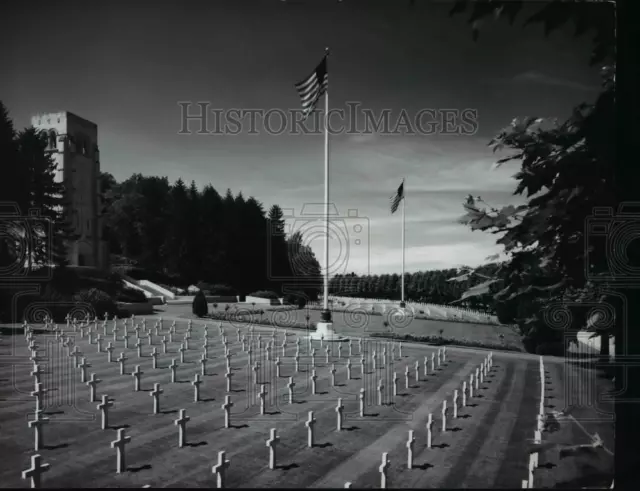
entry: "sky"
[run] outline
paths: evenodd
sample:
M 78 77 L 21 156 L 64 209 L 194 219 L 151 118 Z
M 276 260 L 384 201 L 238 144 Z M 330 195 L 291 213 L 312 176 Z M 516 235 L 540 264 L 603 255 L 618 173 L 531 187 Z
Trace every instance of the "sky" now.
M 576 38 L 570 28 L 545 36 L 541 26 L 522 26 L 525 15 L 539 7 L 532 1 L 513 26 L 502 20 L 485 22 L 475 43 L 465 16 L 449 17 L 450 3 L 427 2 L 356 0 L 241 0 L 136 2 L 104 1 L 90 4 L 73 1 L 61 3 L 38 1 L 0 7 L 6 28 L 0 32 L 0 95 L 18 129 L 29 126 L 31 115 L 68 110 L 97 124 L 102 169 L 121 181 L 136 173 L 193 181 L 201 188 L 209 182 L 223 195 L 227 188 L 257 198 L 267 209 L 277 203 L 288 213 L 290 230 L 300 230 L 323 265 L 323 230 L 312 217 L 322 212 L 324 196 L 324 134 L 268 134 L 262 124 L 253 135 L 246 123 L 239 134 L 197 134 L 198 122 L 189 122 L 190 131 L 182 131 L 181 103 L 190 104 L 190 113 L 198 113 L 197 101 L 226 112 L 231 109 L 301 109 L 300 99 L 293 85 L 312 73 L 328 45 L 329 107 L 334 111 L 355 102 L 376 116 L 390 110 L 392 123 L 402 110 L 412 117 L 422 109 L 472 111 L 478 123 L 462 134 L 355 132 L 332 132 L 329 139 L 330 199 L 338 213 L 331 221 L 330 273 L 400 273 L 402 269 L 402 214 L 390 214 L 389 198 L 405 178 L 405 272 L 484 264 L 488 256 L 501 252 L 494 235 L 471 231 L 456 221 L 463 213 L 461 204 L 470 193 L 497 207 L 524 202 L 525 198 L 513 195 L 517 162 L 491 170 L 499 155 L 493 154 L 487 143 L 515 117 L 532 116 L 565 119 L 577 103 L 594 101 L 599 89 L 598 69 L 590 66 L 591 36 Z M 274 116 L 271 126 L 277 128 L 280 120 Z

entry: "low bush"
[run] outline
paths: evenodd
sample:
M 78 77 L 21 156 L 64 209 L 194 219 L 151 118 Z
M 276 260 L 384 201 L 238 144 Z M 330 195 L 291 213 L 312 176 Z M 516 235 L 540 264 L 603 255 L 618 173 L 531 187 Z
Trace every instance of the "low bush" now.
M 390 333 L 371 333 L 370 336 L 373 337 L 400 340 L 411 342 L 422 343 L 440 346 L 441 345 L 475 347 L 508 351 L 523 352 L 522 348 L 516 345 L 499 343 L 485 342 L 463 339 L 447 338 L 439 336 L 420 336 L 408 334 L 403 335 Z
M 142 291 L 129 287 L 123 287 L 120 291 L 116 297 L 116 300 L 120 302 L 133 303 L 145 303 L 149 301 Z
M 76 300 L 90 305 L 93 310 L 94 315 L 100 318 L 104 318 L 105 314 L 111 319 L 119 313 L 115 300 L 107 293 L 101 290 L 94 288 L 88 290 L 82 291 L 75 295 Z
M 197 316 L 201 318 L 207 316 L 208 312 L 208 306 L 207 302 L 206 297 L 202 290 L 199 290 L 195 296 L 192 303 L 192 313 Z
M 307 303 L 307 297 L 301 290 L 296 292 L 291 292 L 284 295 L 283 300 L 284 305 L 294 305 L 301 309 L 305 307 Z

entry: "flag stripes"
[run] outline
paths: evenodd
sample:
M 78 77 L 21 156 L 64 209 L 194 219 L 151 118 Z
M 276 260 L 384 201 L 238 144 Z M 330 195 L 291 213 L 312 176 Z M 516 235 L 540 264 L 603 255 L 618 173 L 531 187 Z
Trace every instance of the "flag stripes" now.
M 305 120 L 314 109 L 319 99 L 326 91 L 328 87 L 327 58 L 326 54 L 321 62 L 311 74 L 310 76 L 295 85 L 296 88 L 301 98 L 304 115 Z
M 404 180 L 403 178 L 402 182 L 399 187 L 396 194 L 390 198 L 391 204 L 391 212 L 392 214 L 396 212 L 398 208 L 400 203 L 404 197 Z

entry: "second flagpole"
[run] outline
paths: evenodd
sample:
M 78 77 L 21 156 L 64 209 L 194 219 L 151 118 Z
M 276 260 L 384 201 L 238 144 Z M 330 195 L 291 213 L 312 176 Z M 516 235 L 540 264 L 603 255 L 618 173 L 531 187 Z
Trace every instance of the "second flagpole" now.
M 401 287 L 401 300 L 400 307 L 405 309 L 405 244 L 405 210 L 406 194 L 406 190 L 403 185 L 402 208 L 402 225 L 401 236 L 402 258 L 402 264 Z

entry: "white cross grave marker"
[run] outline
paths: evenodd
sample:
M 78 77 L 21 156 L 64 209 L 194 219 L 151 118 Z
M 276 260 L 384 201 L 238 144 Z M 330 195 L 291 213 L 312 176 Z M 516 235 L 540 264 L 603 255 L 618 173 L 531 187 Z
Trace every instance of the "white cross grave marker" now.
M 86 383 L 86 369 L 92 366 L 87 362 L 87 361 L 85 357 L 83 357 L 79 367 L 81 370 L 81 383 Z
M 43 446 L 43 425 L 49 423 L 49 418 L 41 417 L 41 411 L 36 411 L 34 420 L 28 422 L 28 426 L 31 428 L 34 428 L 34 447 L 35 451 L 39 451 Z
M 342 403 L 342 398 L 339 398 L 335 410 L 337 414 L 337 431 L 341 431 L 342 429 L 343 417 L 344 406 Z
M 90 379 L 86 384 L 89 386 L 90 390 L 90 401 L 88 402 L 95 402 L 96 400 L 96 392 L 97 384 L 101 382 L 101 380 L 96 378 L 95 373 L 92 373 Z
M 446 427 L 447 407 L 447 402 L 448 401 L 444 400 L 442 406 L 442 411 L 441 409 L 442 415 L 442 432 L 446 432 Z
M 234 374 L 229 370 L 227 370 L 226 374 L 225 372 L 226 384 L 226 390 L 227 392 L 231 392 L 231 381 Z
M 225 395 L 225 402 L 222 406 L 222 408 L 225 412 L 225 428 L 230 428 L 230 415 L 231 415 L 230 411 L 234 404 L 231 400 L 229 395 Z
M 260 403 L 260 413 L 261 415 L 265 415 L 265 400 L 267 393 L 265 384 L 261 384 L 260 393 L 259 391 Z
M 152 353 L 151 352 L 152 362 L 152 367 L 153 369 L 157 369 L 157 359 L 158 355 L 157 348 L 154 347 Z
M 171 371 L 171 383 L 176 383 L 176 371 L 178 366 L 175 358 L 171 360 L 173 361 L 169 367 Z
M 415 442 L 414 432 L 413 430 L 409 430 L 408 435 L 408 439 L 406 443 L 407 451 L 407 467 L 408 469 L 412 469 L 413 465 L 413 449 Z
M 305 423 L 305 425 L 308 429 L 308 447 L 311 448 L 314 446 L 314 427 L 317 421 L 314 417 L 313 412 L 314 411 L 309 411 L 308 415 L 308 419 Z
M 111 442 L 111 448 L 117 448 L 117 468 L 116 472 L 119 474 L 123 472 L 126 468 L 125 459 L 125 445 L 131 442 L 131 436 L 125 436 L 125 430 L 126 429 L 122 428 L 118 430 L 118 439 Z
M 186 444 L 186 424 L 190 419 L 190 417 L 186 416 L 186 409 L 180 409 L 179 416 L 178 420 L 174 420 L 174 425 L 178 426 L 179 432 L 179 448 L 183 448 Z
M 466 393 L 467 385 L 466 381 L 463 381 L 462 390 L 462 407 L 466 407 Z
M 453 417 L 455 420 L 458 416 L 458 389 L 454 390 L 453 399 Z
M 381 477 L 381 486 L 380 484 L 381 489 L 386 489 L 387 485 L 387 477 L 388 469 L 390 465 L 390 461 L 388 459 L 388 453 L 384 452 L 382 455 L 382 462 L 379 468 L 379 470 Z
M 269 447 L 269 468 L 272 470 L 276 468 L 276 447 L 280 440 L 276 433 L 276 429 L 272 428 L 270 431 L 270 438 L 266 442 L 266 446 Z
M 113 400 L 109 399 L 108 395 L 102 395 L 102 402 L 96 406 L 98 410 L 100 410 L 102 415 L 101 420 L 101 430 L 108 430 L 108 412 L 109 408 L 113 406 Z
M 312 395 L 316 395 L 316 383 L 317 377 L 315 369 L 313 371 L 312 369 L 312 374 L 310 378 L 311 379 L 312 389 Z
M 150 392 L 150 396 L 154 397 L 153 398 L 153 414 L 159 414 L 160 410 L 160 396 L 163 392 L 163 391 L 160 387 L 160 383 L 154 383 L 154 389 Z
M 46 463 L 42 463 L 42 459 L 41 455 L 37 454 L 31 457 L 31 467 L 28 469 L 22 472 L 22 479 L 31 479 L 31 488 L 36 489 L 40 488 L 42 479 L 41 478 L 43 473 L 47 472 L 50 468 L 50 464 Z
M 131 373 L 134 378 L 134 391 L 138 392 L 140 390 L 141 376 L 145 373 L 141 371 L 140 366 L 141 365 L 135 365 L 135 370 Z
M 212 467 L 212 473 L 216 474 L 217 488 L 222 490 L 225 486 L 226 469 L 228 469 L 230 465 L 230 461 L 226 459 L 226 451 L 218 451 L 218 463 Z
M 289 404 L 293 404 L 294 394 L 293 389 L 295 386 L 295 384 L 293 380 L 293 377 L 289 377 L 289 381 L 287 385 L 287 386 L 289 393 Z
M 433 420 L 432 413 L 428 413 L 428 420 L 426 424 L 427 436 L 427 448 L 431 448 L 432 444 L 432 430 Z
M 200 398 L 200 385 L 204 382 L 200 379 L 200 375 L 201 374 L 198 373 L 194 374 L 194 380 L 190 383 L 193 385 L 194 389 L 194 402 L 199 402 Z

